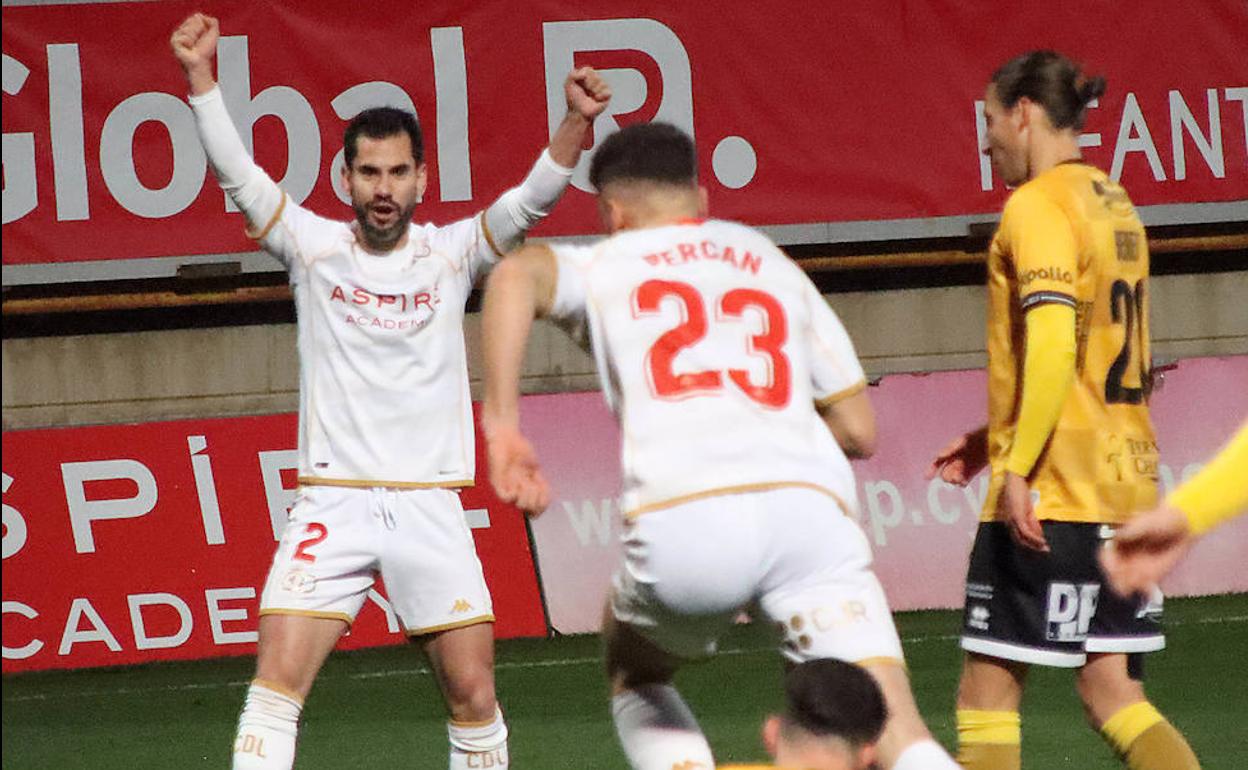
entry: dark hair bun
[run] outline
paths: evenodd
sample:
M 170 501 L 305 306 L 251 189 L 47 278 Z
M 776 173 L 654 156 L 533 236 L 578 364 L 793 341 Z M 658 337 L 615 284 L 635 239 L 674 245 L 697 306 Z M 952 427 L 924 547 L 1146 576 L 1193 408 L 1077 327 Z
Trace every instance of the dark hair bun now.
M 1085 105 L 1104 94 L 1106 89 L 1106 80 L 1102 75 L 1084 79 L 1077 85 L 1077 91 L 1082 101 Z

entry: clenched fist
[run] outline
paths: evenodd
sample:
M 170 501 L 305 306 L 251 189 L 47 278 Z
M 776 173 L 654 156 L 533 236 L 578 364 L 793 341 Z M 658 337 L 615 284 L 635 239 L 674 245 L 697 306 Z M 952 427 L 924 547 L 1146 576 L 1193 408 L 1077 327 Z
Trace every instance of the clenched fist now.
M 215 86 L 212 68 L 219 38 L 219 24 L 216 18 L 200 13 L 195 13 L 185 19 L 171 35 L 170 45 L 174 55 L 182 66 L 185 72 L 193 94 L 205 93 Z

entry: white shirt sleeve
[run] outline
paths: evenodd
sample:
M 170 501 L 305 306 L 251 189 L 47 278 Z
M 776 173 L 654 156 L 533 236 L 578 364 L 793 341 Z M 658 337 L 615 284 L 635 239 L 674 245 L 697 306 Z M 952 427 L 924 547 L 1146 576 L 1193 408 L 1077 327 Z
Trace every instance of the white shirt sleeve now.
M 810 313 L 810 355 L 813 395 L 817 402 L 833 401 L 856 392 L 867 383 L 865 375 L 850 338 L 836 314 L 811 282 L 806 278 L 806 298 Z
M 477 283 L 498 262 L 498 257 L 488 242 L 482 229 L 481 214 L 440 226 L 426 226 L 432 248 L 453 263 L 457 275 L 462 278 L 463 299 L 467 299 L 468 295 Z
M 188 100 L 194 112 L 198 132 L 209 162 L 219 183 L 247 218 L 249 235 L 262 242 L 288 203 L 284 193 L 272 179 L 258 166 L 247 152 L 228 113 L 219 86 L 206 93 L 190 96 Z M 286 265 L 290 266 L 292 254 L 285 250 L 265 246 Z
M 609 367 L 590 315 L 589 300 L 589 267 L 595 255 L 595 246 L 560 246 L 550 245 L 558 272 L 554 287 L 554 300 L 550 305 L 549 319 L 567 334 L 580 349 L 593 355 L 609 407 L 615 408 L 615 388 L 607 376 Z
M 559 165 L 551 157 L 548 149 L 543 151 L 522 183 L 506 191 L 482 213 L 482 226 L 496 256 L 501 256 L 518 247 L 523 241 L 527 231 L 548 214 L 566 189 L 571 179 L 573 170 Z
M 551 318 L 579 323 L 583 323 L 588 301 L 588 285 L 586 272 L 592 256 L 592 247 L 583 247 L 552 244 L 551 248 L 556 257 L 557 275 L 555 294 L 550 314 Z

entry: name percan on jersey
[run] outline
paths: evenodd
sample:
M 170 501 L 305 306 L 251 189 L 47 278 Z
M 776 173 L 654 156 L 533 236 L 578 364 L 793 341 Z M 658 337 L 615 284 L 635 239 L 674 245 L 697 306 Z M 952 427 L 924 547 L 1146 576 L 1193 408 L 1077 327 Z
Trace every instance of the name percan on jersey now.
M 370 255 L 359 246 L 352 225 L 319 217 L 286 201 L 259 238 L 262 245 L 287 265 L 296 305 L 300 362 L 299 475 L 301 483 L 359 486 L 469 486 L 474 478 L 474 435 L 462 329 L 465 303 L 478 273 L 494 262 L 494 254 L 483 235 L 478 217 L 442 227 L 410 225 L 407 245 L 384 256 Z
M 989 455 L 993 473 L 983 519 L 992 519 L 1018 416 L 1024 354 L 1024 312 L 1040 304 L 1054 302 L 1075 307 L 1077 322 L 1076 376 L 1053 432 L 1028 481 L 1039 496 L 1035 511 L 1039 519 L 1115 523 L 1155 501 L 1158 460 L 1156 441 L 1147 406 L 1150 380 L 1149 311 L 1149 256 L 1144 229 L 1126 192 L 1098 169 L 1081 163 L 1060 164 L 1017 189 L 1007 203 L 988 257 Z
M 844 454 L 815 410 L 815 402 L 852 395 L 865 386 L 863 371 L 844 328 L 807 276 L 761 233 L 735 223 L 711 220 L 619 233 L 592 246 L 555 246 L 559 272 L 553 314 L 587 330 L 605 395 L 621 423 L 624 510 L 633 514 L 706 495 L 787 485 L 813 486 L 837 498 L 850 512 L 856 510 L 852 472 Z

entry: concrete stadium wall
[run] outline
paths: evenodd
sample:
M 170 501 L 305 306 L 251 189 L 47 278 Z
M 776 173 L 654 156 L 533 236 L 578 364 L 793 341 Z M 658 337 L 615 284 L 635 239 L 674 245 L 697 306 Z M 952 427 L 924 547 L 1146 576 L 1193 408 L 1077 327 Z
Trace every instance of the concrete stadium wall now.
M 3 340 L 3 430 L 287 412 L 297 409 L 298 366 L 293 325 L 285 324 Z M 886 291 L 829 294 L 830 302 L 850 331 L 869 375 L 974 368 L 984 366 L 984 290 L 979 286 Z M 1154 356 L 1159 363 L 1186 357 L 1248 354 L 1248 271 L 1154 277 L 1152 304 Z M 554 327 L 540 323 L 526 358 L 523 388 L 528 394 L 596 389 L 592 360 Z M 482 372 L 478 314 L 469 315 L 467 334 L 473 395 L 480 398 Z

